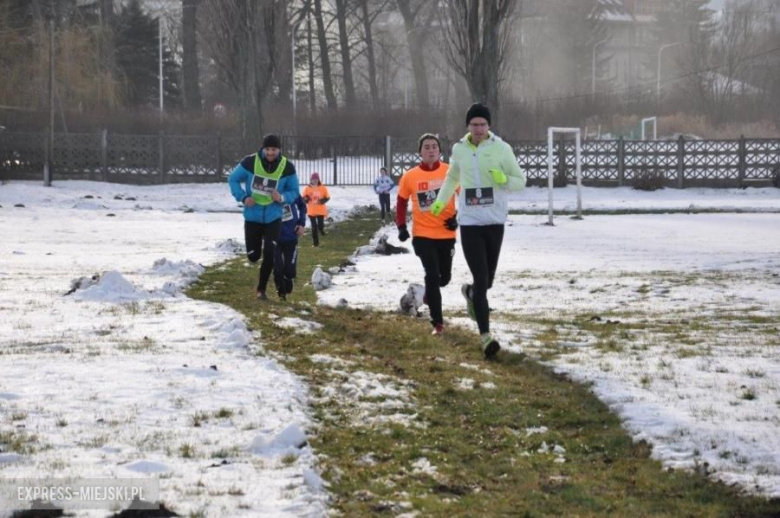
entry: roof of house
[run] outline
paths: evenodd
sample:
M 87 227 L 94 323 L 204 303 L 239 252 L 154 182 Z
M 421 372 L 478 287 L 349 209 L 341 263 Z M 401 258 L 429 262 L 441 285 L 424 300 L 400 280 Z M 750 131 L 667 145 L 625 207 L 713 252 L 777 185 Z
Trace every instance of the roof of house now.
M 634 0 L 598 0 L 601 7 L 601 18 L 608 22 L 646 23 L 655 22 L 655 17 L 646 9 L 637 9 L 637 5 Z

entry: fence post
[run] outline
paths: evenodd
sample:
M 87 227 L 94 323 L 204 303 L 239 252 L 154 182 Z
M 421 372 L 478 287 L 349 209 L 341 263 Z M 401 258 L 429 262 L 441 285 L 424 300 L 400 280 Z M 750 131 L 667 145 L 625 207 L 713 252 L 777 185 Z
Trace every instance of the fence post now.
M 738 186 L 743 189 L 746 173 L 746 143 L 744 135 L 741 135 L 739 140 L 738 163 L 738 169 L 739 173 L 738 182 Z
M 53 157 L 52 140 L 48 129 L 44 137 L 44 155 L 45 159 L 43 173 L 43 182 L 44 186 L 51 186 L 53 162 Z
M 392 137 L 388 135 L 385 138 L 385 149 L 384 166 L 387 170 L 389 175 L 392 177 Z
M 618 186 L 621 187 L 624 185 L 625 175 L 625 141 L 622 135 L 618 140 Z
M 164 132 L 160 130 L 158 138 L 158 158 L 159 166 L 158 164 L 159 172 L 159 183 L 164 183 L 165 177 L 164 143 Z
M 338 184 L 337 177 L 338 179 L 338 165 L 336 147 L 335 143 L 335 139 L 332 138 L 331 141 L 333 161 L 333 184 L 334 186 Z
M 102 178 L 104 182 L 108 182 L 108 130 L 104 128 L 101 132 L 101 168 Z
M 221 133 L 217 135 L 216 142 L 216 175 L 217 181 L 221 181 L 223 166 L 222 162 L 221 145 Z
M 685 152 L 684 137 L 680 134 L 678 141 L 678 150 L 677 157 L 678 161 L 677 168 L 677 186 L 680 190 L 684 188 L 684 170 Z

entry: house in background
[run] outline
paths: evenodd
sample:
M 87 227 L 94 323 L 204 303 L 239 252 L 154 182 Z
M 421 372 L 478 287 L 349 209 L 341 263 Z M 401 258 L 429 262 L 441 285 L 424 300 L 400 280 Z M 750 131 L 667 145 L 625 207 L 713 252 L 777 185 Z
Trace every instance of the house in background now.
M 655 79 L 656 75 L 654 59 L 657 49 L 654 27 L 657 13 L 663 8 L 663 3 L 656 0 L 600 0 L 601 6 L 600 18 L 605 28 L 607 40 L 597 51 L 604 59 L 597 74 L 597 78 L 604 89 L 612 90 L 632 89 Z

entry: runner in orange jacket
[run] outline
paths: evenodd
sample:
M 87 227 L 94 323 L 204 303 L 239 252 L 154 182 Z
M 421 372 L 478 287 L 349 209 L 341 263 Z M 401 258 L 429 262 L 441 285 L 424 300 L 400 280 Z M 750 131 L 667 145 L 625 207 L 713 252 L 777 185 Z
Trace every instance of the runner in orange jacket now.
M 436 217 L 430 214 L 430 207 L 435 200 L 448 171 L 448 164 L 439 161 L 441 153 L 439 140 L 434 134 L 426 133 L 419 138 L 418 151 L 422 160 L 418 166 L 405 172 L 400 181 L 396 209 L 396 222 L 399 232 L 398 236 L 401 241 L 405 241 L 410 237 L 406 224 L 407 201 L 412 198 L 412 245 L 416 255 L 420 258 L 425 272 L 425 302 L 429 305 L 433 334 L 443 333 L 442 298 L 440 288 L 446 286 L 451 278 L 452 263 L 455 250 L 457 222 L 453 197 L 440 216 Z
M 319 234 L 326 235 L 324 228 L 324 220 L 328 213 L 326 204 L 330 199 L 328 188 L 321 183 L 319 173 L 313 172 L 310 178 L 310 183 L 305 188 L 303 192 L 303 197 L 307 204 L 307 214 L 311 222 L 313 243 L 315 247 L 319 246 Z

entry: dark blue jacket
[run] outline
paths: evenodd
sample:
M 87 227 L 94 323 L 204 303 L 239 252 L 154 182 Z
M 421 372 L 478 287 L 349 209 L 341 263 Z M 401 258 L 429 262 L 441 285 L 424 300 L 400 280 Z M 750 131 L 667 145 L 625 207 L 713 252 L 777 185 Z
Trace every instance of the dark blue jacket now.
M 286 205 L 282 210 L 286 211 L 288 206 L 291 212 L 291 218 L 285 221 L 285 216 L 283 216 L 283 220 L 281 226 L 278 242 L 298 242 L 298 236 L 295 232 L 295 227 L 298 226 L 305 227 L 307 211 L 306 204 L 302 197 L 298 196 L 292 204 Z
M 282 205 L 291 204 L 299 197 L 299 183 L 294 165 L 288 160 L 278 184 L 277 189 L 283 198 L 282 202 L 276 202 L 263 206 L 257 204 L 252 207 L 244 207 L 243 212 L 245 220 L 258 223 L 270 223 L 282 217 Z M 243 158 L 229 176 L 228 181 L 232 194 L 237 201 L 242 203 L 252 192 L 251 186 L 254 175 L 254 168 L 256 153 Z M 261 161 L 266 171 L 274 171 L 282 157 L 281 153 L 277 160 L 270 164 L 261 153 Z

